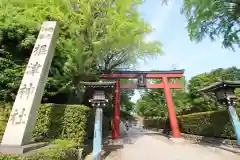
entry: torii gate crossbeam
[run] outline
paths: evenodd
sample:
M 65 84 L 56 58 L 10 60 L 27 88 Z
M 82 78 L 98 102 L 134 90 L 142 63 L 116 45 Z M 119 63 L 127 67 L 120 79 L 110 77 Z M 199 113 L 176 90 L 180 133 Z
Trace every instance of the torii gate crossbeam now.
M 116 80 L 115 94 L 114 113 L 113 122 L 112 135 L 112 139 L 118 139 L 119 137 L 119 133 L 120 111 L 120 89 L 129 88 L 133 89 L 152 88 L 163 88 L 164 90 L 165 99 L 166 103 L 168 106 L 168 115 L 170 120 L 170 124 L 172 129 L 172 134 L 173 138 L 181 138 L 177 120 L 173 102 L 172 99 L 171 89 L 176 88 L 182 88 L 181 84 L 177 83 L 178 82 L 173 83 L 169 83 L 168 79 L 171 78 L 181 78 L 184 72 L 184 70 L 171 70 L 169 71 L 116 71 L 112 73 L 106 74 L 102 74 L 100 78 L 103 79 L 111 79 Z M 136 84 L 120 84 L 120 79 L 138 79 L 138 83 Z M 159 84 L 153 84 L 147 83 L 147 79 L 161 79 L 161 83 Z

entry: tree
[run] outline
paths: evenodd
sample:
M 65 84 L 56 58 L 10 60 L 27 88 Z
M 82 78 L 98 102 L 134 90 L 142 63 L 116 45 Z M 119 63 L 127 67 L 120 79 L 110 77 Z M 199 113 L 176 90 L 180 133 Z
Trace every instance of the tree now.
M 124 89 L 126 90 L 121 91 L 120 101 L 120 105 L 121 109 L 122 110 L 130 114 L 134 109 L 135 105 L 135 103 L 131 101 L 131 97 L 134 95 L 134 91 L 132 90 L 127 89 L 129 90 Z
M 233 81 L 240 81 L 239 76 L 240 70 L 235 67 L 225 68 L 227 69 L 220 68 L 216 69 L 211 71 L 212 72 L 200 74 L 192 78 L 189 82 L 188 88 L 190 101 L 191 103 L 191 107 L 188 111 L 187 113 L 193 112 L 208 111 L 221 109 L 221 107 L 225 107 L 220 105 L 216 99 L 216 98 L 213 93 L 202 93 L 198 91 L 208 85 L 209 85 L 218 81 L 226 80 Z M 239 90 L 238 93 L 239 95 Z
M 205 37 L 207 36 L 214 40 L 219 38 L 223 39 L 222 43 L 225 48 L 232 48 L 234 51 L 234 46 L 240 44 L 240 20 L 239 22 L 240 14 L 240 0 L 184 0 L 184 4 L 182 8 L 182 12 L 186 17 L 188 21 L 188 29 L 189 35 L 191 40 L 201 41 Z
M 160 102 L 154 101 L 151 100 L 148 96 L 144 95 L 142 95 L 140 99 L 137 102 L 136 107 L 136 111 L 139 116 L 148 117 L 166 117 L 167 115 L 167 108 L 165 104 L 166 103 L 161 103 L 161 100 Z
M 179 81 L 183 85 L 183 89 L 172 89 L 172 96 L 175 107 L 176 112 L 178 115 L 187 114 L 198 112 L 212 111 L 225 109 L 225 106 L 219 104 L 214 94 L 215 93 L 205 93 L 198 91 L 201 89 L 209 85 L 218 81 L 240 81 L 240 69 L 233 67 L 224 69 L 222 68 L 215 69 L 208 73 L 203 73 L 195 76 L 189 80 L 188 84 L 186 87 L 186 82 L 183 76 Z M 136 108 L 137 114 L 141 116 L 150 117 L 155 117 L 153 116 L 162 117 L 167 117 L 167 107 L 165 103 L 165 99 L 164 94 L 162 89 L 155 89 L 153 90 L 146 90 L 142 93 L 141 98 L 137 101 Z M 240 94 L 240 89 L 235 90 L 238 98 Z M 153 80 L 152 83 L 160 83 L 160 80 Z M 240 106 L 239 101 L 236 104 L 237 107 Z M 171 82 L 175 81 L 175 79 L 170 79 Z M 187 91 L 185 88 L 187 87 Z
M 134 94 L 134 89 L 122 89 L 120 92 L 120 104 L 121 110 L 122 110 L 130 114 L 133 110 L 134 112 L 135 104 L 135 103 L 131 101 L 131 99 Z M 131 80 L 126 79 L 122 79 L 121 82 L 121 84 L 129 84 L 134 82 Z
M 2 93 L 6 94 L 7 97 L 14 97 L 9 101 L 13 101 L 17 89 L 19 85 L 16 81 L 20 81 L 22 73 L 16 80 L 14 72 L 23 73 L 25 67 L 32 49 L 41 23 L 45 20 L 55 20 L 59 22 L 61 28 L 55 56 L 53 61 L 45 91 L 45 102 L 58 102 L 59 96 L 66 101 L 69 97 L 82 97 L 82 91 L 79 81 L 88 81 L 97 80 L 99 71 L 110 72 L 121 65 L 127 66 L 135 63 L 138 58 L 150 57 L 155 55 L 161 53 L 161 42 L 144 42 L 144 36 L 152 31 L 151 27 L 140 18 L 137 7 L 142 2 L 139 0 L 93 0 L 89 1 L 83 0 L 38 0 L 34 1 L 28 0 L 24 1 L 12 0 L 4 0 L 0 2 L 0 48 L 2 52 L 6 52 L 12 58 L 10 62 L 20 66 L 21 72 L 12 67 L 10 72 L 4 68 L 1 72 L 14 75 L 10 82 L 9 79 L 1 82 L 1 86 L 7 86 L 7 88 L 0 88 Z M 5 98 L 0 100 L 7 100 Z

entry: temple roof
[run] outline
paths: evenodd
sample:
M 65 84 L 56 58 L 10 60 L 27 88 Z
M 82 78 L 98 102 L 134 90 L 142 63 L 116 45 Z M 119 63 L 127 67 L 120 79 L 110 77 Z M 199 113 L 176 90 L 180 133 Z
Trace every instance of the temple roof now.
M 102 81 L 96 82 L 85 82 L 81 81 L 83 82 L 79 82 L 85 86 L 93 88 L 101 88 L 99 87 L 106 88 L 113 88 L 114 87 L 116 82 L 100 82 Z
M 228 87 L 233 88 L 240 88 L 240 81 L 223 81 L 219 82 L 216 82 L 199 90 L 200 91 L 209 92 L 214 91 L 220 88 L 224 88 Z

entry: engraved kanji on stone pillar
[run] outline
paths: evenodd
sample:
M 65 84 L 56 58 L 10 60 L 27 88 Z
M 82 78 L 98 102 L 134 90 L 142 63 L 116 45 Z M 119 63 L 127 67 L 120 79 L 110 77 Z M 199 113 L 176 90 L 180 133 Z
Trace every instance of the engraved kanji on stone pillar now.
M 32 133 L 35 127 L 37 113 L 40 106 L 41 100 L 44 92 L 45 84 L 53 57 L 56 45 L 57 38 L 59 34 L 59 27 L 56 21 L 47 21 L 42 24 L 41 29 L 32 52 L 31 56 L 29 61 L 19 89 L 8 121 L 1 145 L 17 146 L 21 146 L 30 143 L 32 138 Z

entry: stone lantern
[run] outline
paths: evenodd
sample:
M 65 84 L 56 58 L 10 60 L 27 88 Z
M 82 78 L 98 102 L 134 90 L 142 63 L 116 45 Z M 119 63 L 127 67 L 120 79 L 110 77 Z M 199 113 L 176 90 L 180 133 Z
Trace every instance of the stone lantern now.
M 228 109 L 229 116 L 231 119 L 232 124 L 234 128 L 235 133 L 237 138 L 237 144 L 240 145 L 240 125 L 239 118 L 236 112 L 236 110 L 234 106 L 234 102 L 237 98 L 235 93 L 235 89 L 238 88 L 240 88 L 240 81 L 220 81 L 222 82 L 217 82 L 210 85 L 198 91 L 209 92 L 214 92 L 217 99 L 220 103 L 225 104 Z
M 109 93 L 113 92 L 115 86 L 115 82 L 103 82 L 99 81 L 101 82 L 81 82 L 82 86 L 83 84 L 86 91 L 90 91 L 92 94 L 92 98 L 88 100 L 90 102 L 92 106 L 96 108 L 95 118 L 94 131 L 93 150 L 93 159 L 95 160 L 99 160 L 101 159 L 102 143 L 102 118 L 103 114 L 102 110 L 108 101 L 107 96 L 106 98 L 107 93 Z
M 237 98 L 235 94 L 235 88 L 240 88 L 240 81 L 223 81 L 221 82 L 217 82 L 210 85 L 200 90 L 200 91 L 207 92 L 214 92 L 217 99 L 220 103 L 233 103 L 236 98 Z

